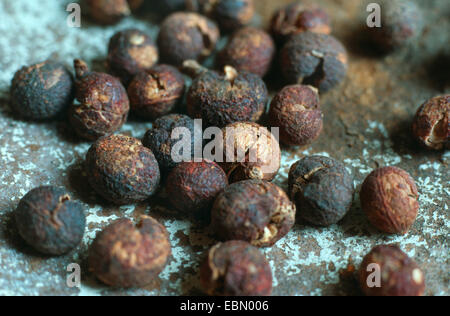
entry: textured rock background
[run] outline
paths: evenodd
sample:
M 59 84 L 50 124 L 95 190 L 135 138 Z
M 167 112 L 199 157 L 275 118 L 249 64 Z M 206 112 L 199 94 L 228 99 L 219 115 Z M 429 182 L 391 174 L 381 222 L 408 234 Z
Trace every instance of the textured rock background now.
M 208 232 L 165 207 L 162 196 L 140 205 L 117 208 L 105 203 L 90 190 L 82 170 L 82 162 L 90 144 L 78 140 L 64 121 L 51 123 L 29 123 L 16 118 L 9 110 L 8 91 L 14 72 L 23 65 L 42 61 L 51 55 L 70 64 L 74 58 L 84 58 L 97 69 L 102 69 L 109 37 L 116 31 L 128 27 L 138 27 L 148 31 L 154 38 L 157 34 L 156 19 L 150 15 L 127 19 L 113 27 L 103 28 L 91 24 L 84 18 L 81 30 L 66 27 L 66 1 L 47 0 L 37 1 L 18 0 L 14 1 L 0 0 L 0 195 L 0 295 L 108 295 L 112 294 L 159 295 L 199 294 L 197 272 L 201 253 L 215 242 Z M 450 4 L 448 0 L 417 1 L 425 12 L 428 25 L 417 44 L 390 57 L 382 58 L 365 49 L 357 35 L 365 9 L 360 0 L 319 0 L 333 17 L 334 34 L 346 44 L 351 58 L 348 78 L 342 86 L 322 97 L 326 128 L 319 141 L 308 148 L 283 151 L 283 167 L 275 182 L 286 189 L 288 168 L 297 159 L 308 154 L 323 154 L 345 161 L 356 177 L 355 185 L 358 189 L 365 176 L 374 168 L 387 165 L 399 166 L 412 174 L 419 186 L 421 209 L 417 221 L 407 236 L 385 236 L 373 229 L 362 214 L 357 194 L 351 212 L 342 222 L 327 229 L 318 229 L 299 224 L 273 248 L 264 250 L 274 270 L 274 295 L 359 295 L 360 291 L 347 267 L 358 266 L 362 258 L 374 245 L 382 243 L 397 243 L 422 266 L 427 275 L 427 295 L 449 295 L 449 240 L 450 154 L 429 152 L 419 149 L 410 138 L 409 125 L 416 110 L 423 101 L 435 95 L 450 92 L 448 77 L 450 69 Z M 108 289 L 94 280 L 86 270 L 85 261 L 88 247 L 97 232 L 111 221 L 121 217 L 137 218 L 140 214 L 150 214 L 164 223 L 168 228 L 173 246 L 173 258 L 158 280 L 147 288 L 124 291 Z M 21 197 L 32 188 L 47 184 L 64 186 L 86 205 L 88 228 L 81 246 L 68 255 L 58 258 L 46 258 L 37 254 L 20 239 L 15 229 L 11 214 Z M 81 289 L 66 287 L 66 267 L 73 262 L 82 265 L 83 280 Z M 255 23 L 266 23 L 272 11 L 286 1 L 256 0 L 260 17 Z M 120 132 L 140 138 L 152 124 L 131 119 Z M 273 92 L 281 87 L 273 84 Z

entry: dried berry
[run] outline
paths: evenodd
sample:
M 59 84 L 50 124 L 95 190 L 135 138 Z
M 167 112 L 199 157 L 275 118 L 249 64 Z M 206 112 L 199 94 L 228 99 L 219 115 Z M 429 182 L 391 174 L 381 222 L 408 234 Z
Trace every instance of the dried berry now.
M 245 180 L 231 185 L 219 194 L 213 206 L 212 215 L 211 228 L 221 240 L 241 240 L 249 242 L 253 245 L 259 247 L 267 247 L 273 245 L 290 231 L 295 222 L 296 207 L 289 199 L 285 192 L 275 185 L 269 182 L 260 180 Z
M 134 11 L 138 9 L 143 5 L 144 1 L 145 0 L 128 0 L 128 4 L 131 10 Z
M 307 31 L 316 33 L 329 34 L 331 33 L 331 25 L 329 16 L 324 10 L 316 5 L 306 5 L 302 3 L 295 2 L 283 7 L 274 14 L 271 21 L 271 32 L 275 39 L 281 43 L 285 42 L 292 35 Z
M 149 284 L 156 279 L 167 263 L 171 255 L 171 247 L 166 228 L 156 220 L 148 216 L 142 216 L 138 225 L 136 225 L 128 219 L 121 219 L 114 222 L 99 233 L 90 248 L 88 261 L 90 271 L 100 280 L 106 284 L 111 286 L 128 288 L 131 287 L 141 287 Z
M 32 190 L 22 198 L 14 214 L 16 223 L 19 233 L 26 242 L 39 252 L 49 255 L 63 255 L 70 251 L 80 244 L 84 234 L 86 221 L 84 211 L 80 203 L 73 201 L 70 195 L 64 189 L 48 186 L 44 186 Z
M 89 182 L 94 190 L 105 199 L 119 205 L 128 204 L 138 202 L 145 200 L 155 193 L 160 181 L 160 172 L 158 163 L 153 154 L 148 148 L 144 147 L 140 141 L 131 137 L 120 135 L 112 135 L 98 140 L 90 149 L 87 154 L 86 161 L 86 166 Z
M 179 66 L 186 60 L 201 60 L 208 56 L 214 51 L 217 42 L 220 36 L 220 32 L 215 23 L 207 18 L 196 13 L 176 12 L 165 19 L 161 26 L 158 41 L 158 45 L 162 59 L 167 63 Z
M 271 65 L 275 52 L 275 45 L 269 34 L 262 30 L 251 27 L 246 27 L 233 34 L 225 48 L 219 53 L 217 61 L 218 66 L 223 69 L 226 66 L 232 66 L 239 72 L 245 71 L 264 77 Z
M 318 138 L 323 128 L 323 114 L 320 107 L 318 90 L 313 87 L 300 85 L 292 85 L 284 88 L 273 98 L 270 109 L 269 116 L 270 125 L 274 127 L 279 127 L 280 137 L 280 141 L 287 145 L 298 146 L 302 146 L 310 144 Z
M 362 186 L 360 194 L 361 204 L 364 211 L 372 224 L 378 229 L 383 232 L 391 234 L 406 234 L 414 222 L 418 213 L 419 205 L 418 200 L 419 196 L 417 188 L 413 179 L 406 171 L 396 167 L 385 167 L 373 171 L 365 180 Z
M 419 108 L 415 117 L 412 128 L 414 136 L 417 138 L 419 142 L 430 149 L 441 150 L 445 148 L 450 149 L 450 95 L 445 95 L 430 99 Z
M 319 156 L 312 156 L 304 158 L 293 165 L 290 170 L 288 179 L 290 196 L 297 206 L 299 217 L 314 225 L 321 226 L 329 226 L 338 222 L 346 215 L 352 205 L 354 191 L 353 178 L 342 163 L 331 158 Z
M 342 81 L 346 76 L 348 65 L 347 67 L 348 60 L 347 53 L 343 45 L 335 38 L 329 35 L 309 32 L 302 32 L 291 37 L 281 51 L 280 56 L 280 62 L 283 74 L 285 78 L 289 83 L 294 84 L 300 83 L 317 87 L 322 92 L 328 91 Z
M 65 66 L 59 63 L 50 61 L 45 62 L 22 68 L 16 73 L 12 81 L 10 92 L 11 96 L 11 106 L 14 111 L 25 118 L 33 120 L 40 120 L 52 118 L 65 111 L 70 105 L 74 98 L 74 87 L 72 75 Z
M 223 129 L 223 152 L 224 158 L 221 164 L 229 179 L 230 183 L 232 183 L 247 179 L 258 179 L 270 181 L 274 179 L 280 167 L 281 161 L 281 152 L 279 144 L 274 135 L 264 127 L 254 123 L 243 122 L 231 124 Z
M 221 29 L 225 31 L 232 31 L 249 24 L 253 18 L 255 11 L 253 0 L 186 0 L 186 8 L 189 10 L 199 12 L 217 21 Z
M 372 27 L 368 28 L 369 35 L 374 43 L 381 50 L 385 52 L 390 52 L 406 46 L 413 40 L 419 36 L 423 28 L 424 23 L 423 13 L 414 2 L 410 1 L 396 0 L 398 1 L 384 1 L 381 2 L 381 27 Z
M 367 296 L 423 296 L 425 289 L 425 278 L 424 274 L 418 265 L 395 245 L 381 245 L 372 249 L 370 253 L 366 255 L 361 265 L 360 272 L 360 280 L 361 288 Z
M 180 138 L 173 138 L 172 135 L 175 129 L 180 128 L 187 128 L 191 134 L 190 141 L 191 148 L 190 157 L 194 158 L 195 148 L 195 140 L 196 126 L 193 119 L 185 115 L 175 114 L 171 114 L 166 116 L 165 116 L 158 119 L 154 122 L 152 128 L 148 130 L 143 139 L 143 145 L 148 148 L 151 149 L 159 163 L 162 172 L 167 172 L 177 165 L 172 154 L 173 148 L 176 143 L 180 142 Z M 182 147 L 178 153 L 180 157 L 183 157 L 188 154 L 183 152 L 183 148 Z M 201 127 L 199 131 L 201 134 Z
M 167 180 L 167 191 L 171 204 L 178 210 L 185 213 L 197 215 L 207 218 L 216 197 L 229 184 L 225 173 L 216 163 L 204 160 L 200 162 L 185 162 L 181 163 L 172 170 Z
M 200 278 L 202 286 L 205 292 L 212 296 L 270 296 L 272 289 L 272 275 L 271 268 L 263 254 L 258 249 L 243 241 L 231 241 L 224 243 L 220 243 L 216 245 L 209 250 L 200 270 Z
M 105 73 L 90 72 L 85 62 L 77 59 L 74 63 L 77 77 L 75 82 L 76 86 L 76 98 L 79 103 L 75 102 L 70 109 L 70 121 L 75 130 L 80 136 L 90 140 L 95 140 L 103 136 L 109 135 L 120 129 L 127 119 L 130 107 L 126 90 L 118 79 Z
M 232 67 L 226 66 L 223 73 L 208 70 L 191 61 L 183 63 L 187 72 L 191 72 L 196 76 L 188 92 L 187 99 L 187 106 L 188 112 L 191 117 L 203 119 L 203 124 L 209 126 L 222 127 L 235 122 L 254 122 L 259 120 L 264 112 L 268 97 L 267 87 L 261 78 L 256 75 L 245 72 L 238 72 Z
M 185 83 L 183 75 L 174 67 L 167 65 L 158 65 L 148 70 L 140 73 L 134 78 L 129 87 L 128 90 L 132 111 L 136 112 L 141 117 L 149 119 L 155 119 L 170 112 L 183 97 L 185 89 Z
M 85 7 L 89 13 L 91 18 L 96 22 L 100 24 L 109 25 L 117 23 L 125 17 L 131 14 L 130 6 L 127 0 L 84 0 Z
M 142 31 L 135 29 L 128 29 L 117 33 L 110 39 L 108 49 L 107 66 L 111 73 L 121 79 L 124 85 L 128 85 L 135 75 L 141 71 L 149 69 L 156 64 L 159 58 L 158 49 L 152 39 Z

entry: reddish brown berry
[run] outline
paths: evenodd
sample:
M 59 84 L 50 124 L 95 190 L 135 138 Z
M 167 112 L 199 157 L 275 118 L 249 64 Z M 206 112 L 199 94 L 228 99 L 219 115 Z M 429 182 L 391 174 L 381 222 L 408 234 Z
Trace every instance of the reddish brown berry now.
M 264 112 L 268 97 L 267 87 L 261 78 L 256 75 L 245 72 L 237 72 L 233 67 L 226 66 L 223 73 L 208 70 L 192 62 L 187 62 L 184 64 L 187 71 L 195 72 L 197 76 L 194 80 L 187 94 L 187 106 L 188 112 L 191 117 L 203 119 L 203 124 L 207 126 L 222 127 L 235 122 L 254 122 L 259 120 Z
M 95 140 L 103 136 L 109 135 L 120 129 L 127 119 L 129 110 L 129 101 L 126 90 L 118 79 L 105 73 L 90 72 L 85 62 L 77 59 L 74 63 L 77 77 L 75 82 L 76 86 L 76 98 L 79 103 L 75 102 L 70 109 L 70 121 L 74 129 L 80 136 L 90 140 Z
M 280 167 L 281 161 L 281 150 L 278 142 L 274 135 L 264 127 L 255 123 L 241 122 L 227 125 L 223 130 L 223 152 L 224 158 L 222 163 L 220 164 L 225 171 L 229 179 L 230 183 L 248 179 L 258 179 L 270 181 L 274 179 Z
M 163 270 L 169 259 L 171 254 L 171 247 L 166 228 L 154 219 L 147 216 L 142 216 L 138 225 L 134 225 L 129 219 L 121 219 L 111 224 L 98 234 L 91 246 L 89 252 L 89 269 L 99 280 L 106 284 L 111 286 L 128 288 L 145 286 L 153 282 Z
M 220 68 L 227 66 L 232 66 L 239 72 L 245 71 L 264 77 L 270 68 L 275 54 L 275 45 L 269 34 L 262 30 L 251 27 L 246 27 L 233 34 L 225 48 L 221 51 L 217 57 L 217 63 Z
M 292 165 L 289 174 L 289 191 L 291 198 L 296 204 L 298 211 L 298 215 L 307 222 L 319 226 L 329 226 L 338 222 L 347 214 L 352 204 L 354 191 L 353 178 L 342 163 L 331 158 L 319 156 L 306 157 Z
M 164 62 L 178 66 L 182 65 L 185 60 L 201 60 L 208 56 L 214 51 L 217 42 L 220 36 L 219 30 L 214 22 L 203 16 L 196 13 L 176 12 L 165 19 L 161 26 L 158 41 L 158 45 L 161 57 Z
M 14 213 L 16 223 L 19 233 L 26 242 L 39 252 L 49 255 L 62 255 L 70 251 L 80 244 L 85 230 L 86 218 L 81 204 L 72 200 L 71 196 L 63 189 L 48 186 L 44 186 L 32 190 L 23 197 Z
M 255 11 L 253 0 L 186 0 L 186 6 L 188 10 L 199 12 L 217 21 L 221 29 L 226 32 L 235 30 L 249 24 L 253 18 Z
M 159 58 L 158 50 L 153 40 L 142 31 L 135 29 L 129 29 L 116 33 L 110 40 L 108 50 L 107 65 L 111 73 L 121 79 L 124 85 L 128 85 L 135 75 L 141 71 L 149 69 L 156 64 Z
M 419 196 L 417 188 L 413 179 L 406 171 L 396 167 L 386 167 L 375 170 L 367 177 L 362 186 L 360 194 L 361 204 L 364 211 L 372 224 L 381 231 L 391 234 L 406 234 L 414 222 L 418 213 L 419 205 L 418 200 Z
M 253 245 L 259 247 L 268 247 L 273 245 L 290 231 L 295 222 L 296 207 L 289 199 L 285 192 L 275 185 L 269 182 L 260 180 L 246 180 L 232 184 L 219 194 L 215 202 L 212 211 L 212 215 L 211 228 L 217 235 L 220 240 L 241 240 L 249 242 Z
M 90 149 L 87 154 L 86 161 L 86 166 L 89 182 L 94 190 L 105 199 L 119 205 L 128 204 L 143 201 L 155 193 L 160 181 L 160 172 L 158 164 L 151 150 L 143 146 L 139 140 L 130 137 L 119 135 L 112 135 L 98 140 Z
M 331 33 L 331 25 L 329 16 L 323 9 L 315 5 L 306 5 L 302 3 L 295 2 L 283 7 L 274 14 L 271 21 L 271 32 L 275 39 L 281 43 L 285 42 L 292 35 L 307 31 L 316 33 L 329 34 Z
M 320 107 L 318 90 L 313 87 L 300 85 L 291 85 L 282 89 L 272 100 L 269 115 L 269 122 L 272 127 L 279 127 L 280 137 L 280 141 L 287 145 L 298 146 L 302 146 L 310 144 L 318 138 L 323 128 L 323 114 Z
M 418 110 L 412 126 L 413 133 L 416 138 L 421 144 L 430 149 L 439 150 L 446 149 L 444 148 L 450 149 L 450 94 L 433 98 L 424 103 Z
M 418 265 L 395 245 L 381 245 L 372 249 L 370 253 L 366 255 L 361 265 L 360 272 L 360 280 L 361 288 L 367 296 L 423 296 L 425 289 L 425 278 L 424 274 Z
M 264 256 L 258 249 L 243 241 L 231 241 L 224 243 L 220 243 L 216 245 L 209 250 L 200 270 L 200 278 L 203 289 L 208 295 L 215 296 L 270 296 L 272 289 L 272 274 L 270 266 Z
M 11 109 L 26 119 L 35 120 L 51 119 L 64 112 L 70 105 L 74 98 L 74 87 L 72 75 L 65 66 L 59 63 L 50 61 L 45 62 L 21 68 L 15 75 L 12 81 L 10 92 L 11 96 Z
M 125 17 L 131 14 L 130 6 L 127 0 L 84 0 L 84 6 L 87 10 L 91 18 L 96 22 L 100 24 L 109 25 L 117 23 Z
M 185 83 L 183 75 L 174 67 L 167 65 L 157 65 L 149 70 L 139 73 L 130 84 L 128 91 L 132 110 L 140 117 L 153 120 L 170 112 L 183 97 L 185 90 Z
M 201 162 L 184 162 L 177 165 L 171 172 L 167 180 L 167 191 L 171 204 L 180 212 L 208 217 L 210 211 L 213 203 L 217 195 L 229 184 L 225 173 L 216 163 L 204 160 Z
M 311 85 L 317 88 L 322 92 L 326 92 L 341 82 L 346 77 L 348 58 L 347 53 L 343 45 L 335 38 L 329 35 L 309 32 L 302 32 L 291 37 L 281 51 L 280 56 L 280 63 L 283 74 L 285 78 L 289 83 L 294 84 L 301 83 L 307 85 Z

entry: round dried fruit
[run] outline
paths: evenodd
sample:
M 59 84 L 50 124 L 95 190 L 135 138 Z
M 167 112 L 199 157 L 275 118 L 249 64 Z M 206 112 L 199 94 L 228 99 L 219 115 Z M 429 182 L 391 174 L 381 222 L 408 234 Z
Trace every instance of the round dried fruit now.
M 360 272 L 360 280 L 361 288 L 367 296 L 423 296 L 425 289 L 425 276 L 418 265 L 395 245 L 381 245 L 372 249 L 370 253 L 366 255 L 361 265 Z
M 272 289 L 272 274 L 270 266 L 264 256 L 258 249 L 243 241 L 230 241 L 225 243 L 219 243 L 210 249 L 200 269 L 200 278 L 202 286 L 205 292 L 212 296 L 270 296 Z
M 361 203 L 362 207 L 370 221 L 374 226 L 385 233 L 394 234 L 406 234 L 416 219 L 419 207 L 418 197 L 419 197 L 418 191 L 414 181 L 410 175 L 405 171 L 396 167 L 384 167 L 374 171 L 367 177 L 362 186 L 360 194 Z
M 99 139 L 89 150 L 86 159 L 86 165 L 89 182 L 95 191 L 105 199 L 119 205 L 128 204 L 143 201 L 155 193 L 160 181 L 160 172 L 158 163 L 153 154 L 148 148 L 144 147 L 140 141 L 134 138 L 121 135 L 113 135 Z
M 105 73 L 90 72 L 85 62 L 77 59 L 74 63 L 77 77 L 75 82 L 76 84 L 76 98 L 79 103 L 74 103 L 70 110 L 70 121 L 75 130 L 80 136 L 90 140 L 95 140 L 103 136 L 109 135 L 120 129 L 127 119 L 129 110 L 129 101 L 126 90 L 118 79 Z
M 95 22 L 106 25 L 109 25 L 117 23 L 125 17 L 130 15 L 131 11 L 127 0 L 84 0 L 83 4 L 84 4 L 90 16 Z
M 294 224 L 296 211 L 295 205 L 291 202 L 285 192 L 272 183 L 260 180 L 245 180 L 231 185 L 218 195 L 212 210 L 212 217 L 211 228 L 221 240 L 241 240 L 249 242 L 253 245 L 259 247 L 267 247 L 273 245 L 290 231 Z
M 142 216 L 138 225 L 134 225 L 129 219 L 121 219 L 111 224 L 98 234 L 90 248 L 88 261 L 90 271 L 100 280 L 106 284 L 111 286 L 128 288 L 144 286 L 149 284 L 156 279 L 167 263 L 171 253 L 171 247 L 166 228 L 154 219 L 147 216 Z
M 67 253 L 79 245 L 84 234 L 86 221 L 84 211 L 80 203 L 72 200 L 70 195 L 64 189 L 48 186 L 44 186 L 32 190 L 22 198 L 14 214 L 16 223 L 19 233 L 28 244 L 41 253 L 49 255 L 62 255 Z
M 45 62 L 22 68 L 16 72 L 11 85 L 10 93 L 12 110 L 27 119 L 34 120 L 41 120 L 54 118 L 66 110 L 70 105 L 74 98 L 74 85 L 72 75 L 65 66 L 59 63 L 50 61 Z
M 314 225 L 323 226 L 329 226 L 338 222 L 346 215 L 352 205 L 354 191 L 353 178 L 342 163 L 331 158 L 319 156 L 306 157 L 292 165 L 289 174 L 289 190 L 291 198 L 296 204 L 298 210 L 298 214 L 301 218 Z

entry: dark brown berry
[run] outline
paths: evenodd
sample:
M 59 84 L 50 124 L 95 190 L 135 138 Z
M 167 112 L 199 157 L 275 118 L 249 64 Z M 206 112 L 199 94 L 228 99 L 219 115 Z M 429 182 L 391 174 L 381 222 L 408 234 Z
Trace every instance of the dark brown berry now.
M 198 68 L 199 75 L 195 78 L 187 94 L 187 106 L 188 112 L 191 117 L 203 119 L 203 124 L 207 126 L 222 127 L 235 122 L 254 122 L 259 120 L 264 112 L 268 98 L 268 93 L 266 85 L 260 77 L 254 74 L 243 72 L 238 72 L 232 67 L 226 66 L 223 73 L 207 70 L 202 68 Z M 194 69 L 197 65 L 189 62 L 185 62 L 185 70 Z
M 177 153 L 180 157 L 184 157 L 184 155 L 188 155 L 187 157 L 193 158 L 195 153 L 195 140 L 196 126 L 193 119 L 185 115 L 175 114 L 170 114 L 156 120 L 153 124 L 152 128 L 148 130 L 143 139 L 143 145 L 148 148 L 151 149 L 159 163 L 162 172 L 166 173 L 178 164 L 175 160 L 172 152 L 175 144 L 181 141 L 179 137 L 173 138 L 172 135 L 175 129 L 180 128 L 186 128 L 192 134 L 189 140 L 190 148 L 190 154 L 184 153 L 182 148 Z M 199 133 L 201 134 L 201 128 L 198 128 Z M 187 139 L 183 139 L 184 142 Z M 200 138 L 200 144 L 202 141 Z
M 186 6 L 188 10 L 199 12 L 217 21 L 221 29 L 226 32 L 235 30 L 249 24 L 252 20 L 255 12 L 254 1 L 252 0 L 186 0 Z
M 361 265 L 360 272 L 360 284 L 362 289 L 367 296 L 423 296 L 425 289 L 425 275 L 415 261 L 410 258 L 395 245 L 381 245 L 372 249 L 370 253 L 366 255 Z
M 97 23 L 105 25 L 109 25 L 117 23 L 125 17 L 130 16 L 131 12 L 129 4 L 127 0 L 84 0 L 83 3 L 91 18 L 93 20 Z
M 424 103 L 418 110 L 414 119 L 412 130 L 414 135 L 419 142 L 427 148 L 437 150 L 450 149 L 450 94 L 433 98 Z
M 331 33 L 331 25 L 329 16 L 324 10 L 316 5 L 306 5 L 302 3 L 295 2 L 283 7 L 274 14 L 271 21 L 271 32 L 275 39 L 281 43 L 286 42 L 292 35 L 307 31 L 316 33 L 329 34 Z
M 158 65 L 150 69 L 139 73 L 132 81 L 128 89 L 129 96 L 132 110 L 140 117 L 153 120 L 166 114 L 173 110 L 173 109 L 182 98 L 185 91 L 185 83 L 183 75 L 174 67 L 167 65 Z
M 214 204 L 211 215 L 212 219 L 211 224 L 211 228 L 220 240 L 241 240 L 246 241 L 257 247 L 268 247 L 273 245 L 290 231 L 295 222 L 296 207 L 289 199 L 285 192 L 275 185 L 269 182 L 260 180 L 246 180 L 232 184 L 219 194 Z
M 203 16 L 196 13 L 177 12 L 167 17 L 161 25 L 160 32 L 158 39 L 158 46 L 160 51 L 160 55 L 163 61 L 176 66 L 180 66 L 186 60 L 201 60 L 208 56 L 214 51 L 217 42 L 220 36 L 219 30 L 214 22 Z
M 137 10 L 144 4 L 144 0 L 128 0 L 128 4 L 131 10 L 133 11 Z
M 413 179 L 406 171 L 396 167 L 385 167 L 373 171 L 365 180 L 362 186 L 360 194 L 361 204 L 364 211 L 372 224 L 378 229 L 383 232 L 391 234 L 406 234 L 415 221 L 419 208 L 419 204 L 418 200 L 419 196 L 417 188 Z
M 98 234 L 91 246 L 89 252 L 89 269 L 99 280 L 106 284 L 111 286 L 128 288 L 145 286 L 153 282 L 163 270 L 171 255 L 171 247 L 166 228 L 156 220 L 148 216 L 142 216 L 139 223 L 136 225 L 128 219 L 121 219 L 111 224 Z
M 217 64 L 222 69 L 226 66 L 232 66 L 239 72 L 245 71 L 264 77 L 270 68 L 275 54 L 275 45 L 269 34 L 262 30 L 251 27 L 246 27 L 233 34 L 225 48 L 221 51 L 217 57 Z
M 323 114 L 320 107 L 318 90 L 313 87 L 300 85 L 292 85 L 284 88 L 272 99 L 269 115 L 270 126 L 275 127 L 279 127 L 280 141 L 286 145 L 297 146 L 302 146 L 310 144 L 318 138 L 323 128 Z
M 76 86 L 76 98 L 78 102 L 75 102 L 70 109 L 70 121 L 75 130 L 80 136 L 90 140 L 95 140 L 103 136 L 109 135 L 120 129 L 127 119 L 130 107 L 126 89 L 124 88 L 119 79 L 104 73 L 90 72 L 85 62 L 77 59 L 74 63 L 77 77 L 75 82 Z
M 86 159 L 86 169 L 88 176 L 89 182 L 94 190 L 105 199 L 119 205 L 129 204 L 146 200 L 155 193 L 160 181 L 160 172 L 158 163 L 153 154 L 148 148 L 144 147 L 140 141 L 134 138 L 121 135 L 113 135 L 99 139 L 89 150 Z
M 346 77 L 348 58 L 347 53 L 343 45 L 335 38 L 329 35 L 309 32 L 302 32 L 291 37 L 281 51 L 280 56 L 280 63 L 283 74 L 285 78 L 289 83 L 311 85 L 317 88 L 322 92 L 326 92 L 341 82 Z
M 153 41 L 148 35 L 141 31 L 136 29 L 128 29 L 117 33 L 110 39 L 108 50 L 107 65 L 110 72 L 121 79 L 124 85 L 127 86 L 134 76 L 140 72 L 149 69 L 157 63 L 159 58 L 158 50 L 155 43 Z
M 225 171 L 229 179 L 230 183 L 248 179 L 258 179 L 270 181 L 274 179 L 278 172 L 281 162 L 281 151 L 278 141 L 274 135 L 264 127 L 255 123 L 241 122 L 228 125 L 223 130 L 223 152 L 224 158 L 222 163 L 220 164 Z
M 381 7 L 381 27 L 374 27 L 368 28 L 369 35 L 376 46 L 382 51 L 387 52 L 391 52 L 407 45 L 419 36 L 423 28 L 424 23 L 424 19 L 422 11 L 417 6 L 414 2 L 410 1 L 396 0 L 398 1 L 383 1 L 380 3 Z
M 205 218 L 209 218 L 209 213 L 213 203 L 217 195 L 224 190 L 228 183 L 226 175 L 219 165 L 213 162 L 204 160 L 200 162 L 182 162 L 175 167 L 168 176 L 166 188 L 171 203 L 178 211 L 188 214 L 195 215 L 199 215 Z
M 220 243 L 216 245 L 209 250 L 200 270 L 200 278 L 203 289 L 206 293 L 212 296 L 270 296 L 272 289 L 272 275 L 271 268 L 263 254 L 258 249 L 243 241 L 228 241 L 230 242 Z
M 291 198 L 295 203 L 297 207 L 299 217 L 311 224 L 319 226 L 329 226 L 338 222 L 346 215 L 352 205 L 354 191 L 353 178 L 342 163 L 331 158 L 319 156 L 306 157 L 292 165 L 289 174 L 289 191 Z
M 48 186 L 44 186 L 32 190 L 22 198 L 14 214 L 16 223 L 19 233 L 28 244 L 41 253 L 49 255 L 62 255 L 67 253 L 79 245 L 84 235 L 86 220 L 83 208 L 80 203 L 73 201 L 71 197 L 64 189 Z
M 41 120 L 54 118 L 65 111 L 70 105 L 74 98 L 74 84 L 72 75 L 65 66 L 59 63 L 50 61 L 45 62 L 21 68 L 15 75 L 12 81 L 10 92 L 11 96 L 11 109 L 26 119 L 35 120 Z

